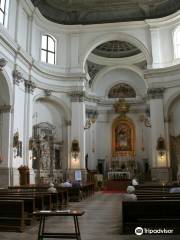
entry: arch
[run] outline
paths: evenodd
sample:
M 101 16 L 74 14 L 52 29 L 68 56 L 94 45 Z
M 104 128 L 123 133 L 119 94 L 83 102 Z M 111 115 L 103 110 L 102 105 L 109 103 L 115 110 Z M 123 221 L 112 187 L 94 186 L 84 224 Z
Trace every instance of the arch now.
M 114 66 L 108 66 L 102 69 L 96 76 L 93 80 L 91 88 L 93 92 L 94 92 L 96 88 L 96 84 L 104 75 L 113 70 L 118 69 L 129 70 L 133 73 L 139 76 L 139 77 L 144 83 L 146 90 L 148 87 L 147 81 L 143 78 L 143 73 L 141 69 L 135 66 L 121 65 L 116 65 Z M 115 84 L 119 83 L 119 81 L 118 81 L 111 83 L 106 90 L 105 95 L 106 96 L 107 96 L 109 91 Z M 139 91 L 136 85 L 137 84 L 133 84 L 129 82 L 128 83 L 132 88 L 134 88 L 137 94 Z M 127 82 L 125 82 L 123 83 L 127 83 Z
M 118 83 L 111 87 L 111 88 L 108 93 L 108 97 L 111 98 L 135 98 L 136 96 L 136 92 L 133 87 L 130 86 L 132 85 L 125 83 Z
M 99 37 L 98 37 L 91 42 L 89 44 L 86 48 L 87 50 L 84 52 L 83 53 L 81 57 L 81 62 L 83 70 L 84 70 L 85 66 L 85 63 L 89 54 L 93 51 L 92 50 L 101 44 L 108 41 L 117 40 L 126 41 L 137 47 L 137 48 L 141 50 L 144 55 L 146 59 L 148 64 L 150 64 L 152 63 L 152 59 L 151 55 L 146 47 L 141 41 L 134 37 L 126 33 L 121 32 L 121 33 L 114 34 L 110 33 L 103 35 Z
M 11 81 L 8 74 L 7 73 L 3 68 L 3 71 L 0 71 L 0 79 L 2 80 L 1 83 L 1 88 L 3 83 L 5 89 L 4 90 L 8 93 L 4 94 L 6 95 L 6 103 L 4 104 L 11 105 L 13 104 L 13 91 Z
M 67 119 L 65 120 L 70 121 L 71 119 L 71 114 L 70 110 L 65 102 L 61 99 L 55 96 L 51 96 L 53 95 L 47 97 L 43 94 L 38 94 L 40 95 L 36 95 L 33 99 L 34 104 L 37 100 L 42 99 L 46 99 L 56 103 L 57 104 L 62 108 L 65 114 Z
M 135 145 L 136 147 L 135 141 L 136 137 L 135 136 L 135 126 L 131 118 L 130 118 L 126 116 L 117 116 L 119 117 L 115 118 L 112 124 L 112 155 L 113 157 L 124 156 L 129 156 L 134 157 L 135 155 Z
M 168 99 L 165 105 L 164 110 L 165 119 L 168 119 L 169 117 L 169 110 L 171 106 L 176 99 L 180 98 L 180 89 L 179 89 L 175 92 L 173 92 L 173 93 Z

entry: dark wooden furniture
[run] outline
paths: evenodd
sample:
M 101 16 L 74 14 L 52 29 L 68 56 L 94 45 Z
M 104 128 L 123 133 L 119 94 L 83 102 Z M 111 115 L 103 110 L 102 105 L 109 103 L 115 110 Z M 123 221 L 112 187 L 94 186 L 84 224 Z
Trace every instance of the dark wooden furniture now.
M 83 215 L 85 213 L 84 211 L 66 210 L 59 210 L 55 211 L 42 211 L 34 212 L 34 215 L 40 217 L 39 231 L 38 234 L 38 240 L 41 240 L 45 238 L 58 238 L 73 239 L 81 240 L 80 231 L 78 220 L 78 217 Z M 46 232 L 45 229 L 45 218 L 50 216 L 58 216 L 69 217 L 73 217 L 75 229 L 75 232 L 71 233 L 65 233 L 61 232 L 55 233 Z
M 180 200 L 139 200 L 135 201 L 123 201 L 122 204 L 122 211 L 123 229 L 123 233 L 128 234 L 134 234 L 134 231 L 136 227 L 148 227 L 146 228 L 152 227 L 156 229 L 159 228 L 167 228 L 174 229 L 174 233 L 179 234 L 180 232 L 180 215 L 179 211 L 180 207 Z
M 5 199 L 7 200 L 0 200 L 0 229 L 5 230 L 17 230 L 21 232 L 24 230 L 25 221 L 24 216 L 24 201 L 22 200 L 9 200 Z

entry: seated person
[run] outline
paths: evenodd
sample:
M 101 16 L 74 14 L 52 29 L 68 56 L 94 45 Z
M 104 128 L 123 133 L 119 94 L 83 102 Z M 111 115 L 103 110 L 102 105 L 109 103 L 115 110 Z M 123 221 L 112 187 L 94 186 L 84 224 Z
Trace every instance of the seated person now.
M 137 200 L 137 196 L 134 194 L 135 190 L 134 186 L 128 186 L 127 189 L 127 193 L 123 194 L 122 199 L 123 197 L 123 201 L 136 201 Z
M 67 181 L 66 181 L 60 185 L 64 186 L 62 187 L 72 187 L 72 185 L 68 179 Z
M 48 192 L 55 193 L 57 192 L 56 188 L 55 188 L 53 183 L 50 183 L 49 187 L 50 186 L 47 190 Z
M 136 178 L 133 178 L 132 181 L 132 186 L 137 186 L 139 184 Z
M 172 187 L 171 189 L 170 187 L 169 193 L 180 193 L 180 187 Z
M 72 187 L 81 187 L 81 182 L 80 181 L 76 181 L 76 180 L 72 182 Z

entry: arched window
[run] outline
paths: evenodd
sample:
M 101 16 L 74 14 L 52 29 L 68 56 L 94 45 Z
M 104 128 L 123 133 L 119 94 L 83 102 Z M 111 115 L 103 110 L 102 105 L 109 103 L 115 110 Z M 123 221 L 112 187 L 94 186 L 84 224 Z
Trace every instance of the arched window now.
M 9 0 L 0 0 L 0 23 L 7 27 L 7 22 L 8 10 Z
M 42 36 L 41 49 L 41 61 L 44 62 L 51 64 L 55 64 L 56 56 L 55 51 L 56 45 L 56 41 L 52 36 L 48 35 L 44 35 Z
M 174 50 L 175 58 L 180 58 L 180 25 L 179 28 L 178 26 L 174 32 Z

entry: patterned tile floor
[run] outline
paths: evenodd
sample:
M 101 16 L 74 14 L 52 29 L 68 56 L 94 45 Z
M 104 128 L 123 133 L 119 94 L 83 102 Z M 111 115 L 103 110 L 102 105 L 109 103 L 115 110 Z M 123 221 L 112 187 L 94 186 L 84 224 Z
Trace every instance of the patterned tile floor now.
M 156 235 L 152 236 L 148 235 L 141 236 L 131 235 L 120 235 L 121 229 L 121 193 L 109 193 L 97 192 L 93 197 L 89 198 L 84 201 L 76 203 L 71 203 L 69 208 L 73 208 L 84 209 L 86 212 L 86 214 L 79 218 L 80 227 L 81 231 L 81 236 L 82 240 L 133 240 L 139 239 L 144 240 L 148 239 L 153 240 L 155 239 L 179 240 L 180 236 L 170 235 Z M 31 226 L 26 228 L 24 233 L 8 232 L 0 232 L 0 240 L 37 240 L 38 222 L 34 221 L 36 222 Z M 46 229 L 53 232 L 62 230 L 63 228 L 63 232 L 67 231 L 73 231 L 74 226 L 71 218 L 54 217 L 50 217 L 46 222 Z

